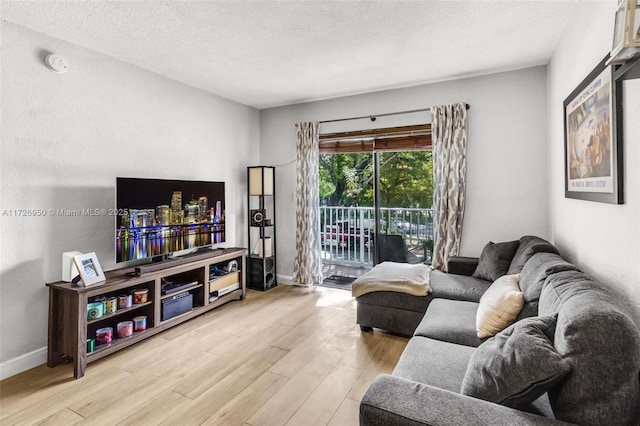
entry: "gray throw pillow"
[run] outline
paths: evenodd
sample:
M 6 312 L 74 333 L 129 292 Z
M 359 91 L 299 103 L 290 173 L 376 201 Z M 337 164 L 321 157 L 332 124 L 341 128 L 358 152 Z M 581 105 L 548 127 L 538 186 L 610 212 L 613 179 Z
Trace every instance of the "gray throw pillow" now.
M 484 247 L 480 256 L 477 268 L 473 274 L 473 277 L 482 279 L 493 282 L 500 277 L 507 274 L 512 260 L 519 245 L 519 241 L 515 241 L 496 243 L 490 242 Z
M 505 405 L 514 408 L 522 408 L 542 395 L 562 379 L 571 369 L 570 365 L 556 352 L 552 343 L 557 314 L 553 316 L 526 318 L 512 325 L 480 345 L 474 352 L 470 360 L 461 388 L 461 394 L 470 396 Z

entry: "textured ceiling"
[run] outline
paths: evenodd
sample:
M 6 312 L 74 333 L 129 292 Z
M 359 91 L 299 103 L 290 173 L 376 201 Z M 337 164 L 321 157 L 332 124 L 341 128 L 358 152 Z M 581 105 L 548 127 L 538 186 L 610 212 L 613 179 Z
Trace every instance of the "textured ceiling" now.
M 575 1 L 201 1 L 2 1 L 0 11 L 3 19 L 102 53 L 190 85 L 257 108 L 263 108 L 516 69 L 547 63 L 568 19 L 577 6 Z

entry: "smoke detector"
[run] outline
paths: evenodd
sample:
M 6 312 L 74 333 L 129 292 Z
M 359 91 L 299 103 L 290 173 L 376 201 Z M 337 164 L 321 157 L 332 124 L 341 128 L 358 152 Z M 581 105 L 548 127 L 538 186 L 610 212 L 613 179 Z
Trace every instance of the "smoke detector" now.
M 62 74 L 68 71 L 69 66 L 68 62 L 65 58 L 60 55 L 56 54 L 48 54 L 45 58 L 45 65 L 52 71 L 57 73 Z

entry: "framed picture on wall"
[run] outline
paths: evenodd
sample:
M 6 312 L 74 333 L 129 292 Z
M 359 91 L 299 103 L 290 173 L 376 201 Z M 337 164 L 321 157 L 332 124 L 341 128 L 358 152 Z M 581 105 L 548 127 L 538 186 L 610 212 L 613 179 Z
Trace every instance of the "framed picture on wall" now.
M 565 197 L 608 203 L 623 204 L 622 159 L 622 84 L 614 79 L 614 66 L 605 66 L 606 56 L 564 101 L 564 115 L 565 187 Z

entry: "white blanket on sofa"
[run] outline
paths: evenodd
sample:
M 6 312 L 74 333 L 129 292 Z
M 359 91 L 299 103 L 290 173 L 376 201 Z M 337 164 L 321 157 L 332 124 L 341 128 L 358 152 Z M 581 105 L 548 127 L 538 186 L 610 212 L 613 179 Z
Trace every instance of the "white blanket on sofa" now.
M 416 296 L 424 296 L 431 292 L 429 284 L 429 277 L 430 267 L 423 264 L 413 264 L 390 262 L 384 262 L 377 265 L 369 271 L 358 278 L 353 282 L 352 289 L 352 293 L 353 297 L 358 297 L 364 294 L 377 291 L 391 291 L 404 293 Z

